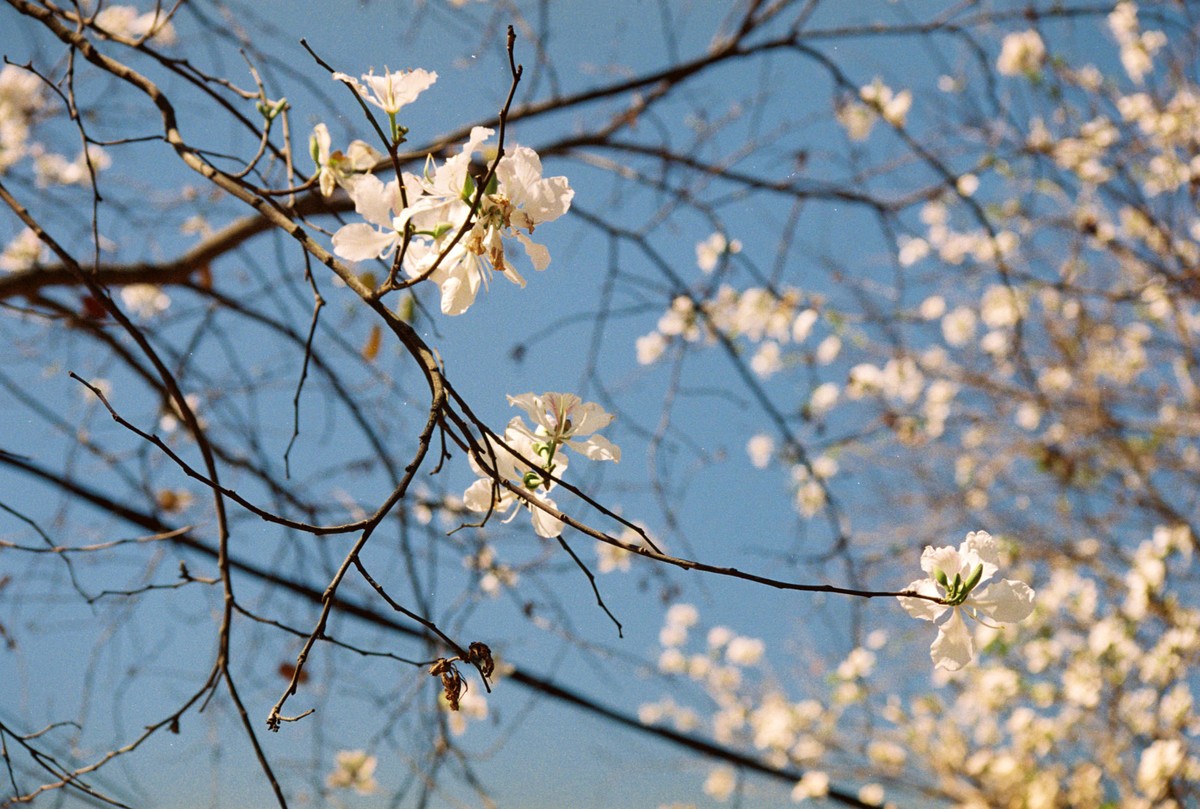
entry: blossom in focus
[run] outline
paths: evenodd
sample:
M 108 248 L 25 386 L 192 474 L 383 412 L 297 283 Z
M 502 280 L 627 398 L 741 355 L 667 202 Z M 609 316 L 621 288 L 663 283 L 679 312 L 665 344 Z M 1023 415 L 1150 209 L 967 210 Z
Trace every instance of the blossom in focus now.
M 480 478 L 468 487 L 463 497 L 465 508 L 478 513 L 492 512 L 512 518 L 516 513 L 514 506 L 523 505 L 529 509 L 534 530 L 540 537 L 551 538 L 561 535 L 564 525 L 558 518 L 528 503 L 532 500 L 557 510 L 557 504 L 547 496 L 556 484 L 542 472 L 560 475 L 567 468 L 568 458 L 559 448 L 537 442 L 519 417 L 514 417 L 506 429 L 503 443 L 495 442 L 488 436 L 484 437 L 484 461 L 495 470 L 495 475 L 488 472 L 472 453 L 468 457 L 471 468 Z M 525 493 L 524 499 L 498 482 L 504 479 Z
M 984 619 L 1000 623 L 1016 623 L 1032 614 L 1034 591 L 1024 583 L 1007 579 L 994 581 L 999 559 L 996 541 L 985 531 L 970 532 L 957 549 L 947 546 L 936 548 L 926 546 L 921 558 L 921 567 L 930 577 L 912 582 L 905 590 L 941 599 L 947 603 L 902 596 L 898 597 L 905 610 L 914 617 L 938 623 L 938 635 L 931 647 L 931 656 L 936 666 L 952 671 L 960 669 L 974 657 L 974 637 L 963 619 L 963 613 L 990 626 Z
M 395 116 L 403 106 L 415 100 L 421 92 L 431 86 L 437 79 L 437 73 L 416 68 L 417 70 L 388 72 L 377 77 L 372 70 L 367 74 L 362 74 L 362 83 L 345 73 L 338 72 L 333 74 L 333 79 L 342 81 L 352 87 L 362 99 L 373 105 L 378 107 L 391 116 Z
M 331 789 L 353 789 L 359 794 L 365 795 L 375 792 L 379 786 L 373 776 L 377 763 L 376 757 L 361 750 L 343 750 L 337 752 L 335 757 L 336 767 L 326 778 L 326 785 Z
M 620 461 L 620 449 L 602 436 L 592 434 L 612 423 L 614 417 L 596 403 L 584 402 L 575 394 L 546 392 L 540 396 L 530 393 L 507 397 L 509 404 L 521 407 L 529 416 L 536 426 L 530 438 L 557 446 L 565 445 L 592 460 Z
M 389 256 L 400 242 L 402 234 L 393 227 L 394 215 L 403 209 L 399 186 L 396 180 L 385 183 L 377 177 L 367 174 L 345 178 L 341 183 L 355 203 L 356 212 L 367 221 L 352 223 L 340 228 L 334 235 L 332 241 L 335 253 L 342 258 L 352 261 L 362 261 Z M 414 187 L 409 189 L 410 194 L 418 190 Z M 406 184 L 411 176 L 406 174 Z
M 330 151 L 331 139 L 325 123 L 319 123 L 314 128 L 310 141 L 310 151 L 318 170 L 319 186 L 323 196 L 328 197 L 332 194 L 336 185 L 345 186 L 349 177 L 368 172 L 372 167 L 382 159 L 382 154 L 360 139 L 352 141 L 345 153 L 339 150 Z
M 461 314 L 472 304 L 480 287 L 486 285 L 492 271 L 498 272 L 520 287 L 526 283 L 508 258 L 503 238 L 514 237 L 521 243 L 536 271 L 544 270 L 550 263 L 549 250 L 529 238 L 539 224 L 555 220 L 568 211 L 574 194 L 565 176 L 543 178 L 540 159 L 531 148 L 516 145 L 497 163 L 495 175 L 472 212 L 477 192 L 474 178 L 469 173 L 472 155 L 481 149 L 494 130 L 475 126 L 460 153 L 447 159 L 440 167 L 431 162 L 423 178 L 411 178 L 420 187 L 422 194 L 410 196 L 411 204 L 392 224 L 398 232 L 411 224 L 414 231 L 432 240 L 418 244 L 406 255 L 405 270 L 411 277 L 427 277 L 442 289 L 442 312 L 449 315 Z M 462 239 L 450 246 L 460 230 L 470 226 Z

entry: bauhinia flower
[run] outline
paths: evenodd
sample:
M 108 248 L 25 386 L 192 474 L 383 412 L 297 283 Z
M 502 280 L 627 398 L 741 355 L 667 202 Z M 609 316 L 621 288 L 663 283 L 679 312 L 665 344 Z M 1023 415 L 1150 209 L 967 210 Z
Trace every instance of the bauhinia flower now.
M 319 123 L 314 128 L 310 141 L 310 149 L 314 162 L 318 168 L 319 187 L 323 196 L 328 197 L 332 194 L 336 185 L 345 187 L 349 178 L 367 172 L 382 159 L 382 154 L 362 140 L 353 140 L 344 154 L 341 150 L 330 151 L 331 139 L 325 123 Z
M 472 154 L 482 150 L 484 141 L 494 133 L 491 129 L 475 126 L 460 153 L 447 159 L 440 167 L 430 164 L 419 182 L 424 192 L 392 223 L 397 231 L 411 224 L 417 234 L 436 234 L 429 246 L 436 249 L 410 251 L 404 268 L 411 277 L 428 277 L 442 288 L 442 312 L 457 315 L 470 306 L 479 288 L 486 284 L 493 269 L 520 287 L 526 283 L 506 255 L 504 237 L 512 236 L 521 242 L 535 269 L 541 272 L 551 263 L 548 249 L 529 238 L 537 225 L 556 219 L 568 211 L 574 193 L 565 177 L 542 178 L 540 160 L 532 148 L 516 146 L 498 162 L 494 178 L 480 197 L 478 206 L 472 213 L 477 187 L 469 172 Z M 469 221 L 469 229 L 445 258 L 436 257 Z M 430 275 L 434 261 L 440 261 Z
M 957 550 L 950 546 L 935 548 L 927 546 L 922 554 L 921 567 L 930 577 L 912 582 L 906 590 L 943 599 L 945 603 L 903 596 L 898 599 L 909 614 L 919 619 L 936 622 L 948 615 L 938 626 L 938 635 L 931 647 L 931 656 L 936 667 L 957 671 L 971 661 L 975 652 L 973 635 L 963 619 L 963 614 L 988 625 L 988 620 L 1000 623 L 1016 623 L 1029 616 L 1033 608 L 1034 591 L 1022 582 L 1004 579 L 994 581 L 999 559 L 996 542 L 986 531 L 970 532 Z
M 437 73 L 421 69 L 391 72 L 385 69 L 385 75 L 375 77 L 373 69 L 367 74 L 362 74 L 363 83 L 344 73 L 334 73 L 332 78 L 347 83 L 364 101 L 382 109 L 388 116 L 391 140 L 393 144 L 404 143 L 408 129 L 398 124 L 396 115 L 403 106 L 414 101 L 421 92 L 431 86 L 437 79 Z
M 493 512 L 504 516 L 512 512 L 505 521 L 515 516 L 514 506 L 523 505 L 530 510 L 534 530 L 540 537 L 551 538 L 561 535 L 564 525 L 561 520 L 540 508 L 531 505 L 530 500 L 557 509 L 557 505 L 547 494 L 556 485 L 545 473 L 561 476 L 568 463 L 568 457 L 558 449 L 535 440 L 519 417 L 514 417 L 506 429 L 503 443 L 495 442 L 485 435 L 482 464 L 473 454 L 468 457 L 471 468 L 480 478 L 464 492 L 464 504 L 469 510 L 479 513 Z M 499 483 L 501 479 L 524 491 L 524 498 Z M 483 462 L 496 471 L 494 475 L 485 470 Z
M 349 85 L 367 102 L 380 108 L 390 116 L 395 116 L 403 106 L 415 100 L 421 92 L 434 84 L 438 73 L 419 69 L 408 71 L 385 72 L 382 76 L 376 76 L 372 69 L 369 73 L 361 75 L 362 83 L 347 74 L 339 72 L 333 74 L 333 79 L 342 81 Z
M 609 460 L 620 462 L 620 450 L 607 439 L 594 433 L 610 424 L 614 417 L 597 404 L 592 402 L 584 403 L 579 397 L 569 393 L 548 393 L 539 396 L 531 393 L 507 397 L 509 404 L 521 407 L 529 416 L 536 426 L 530 438 L 558 447 L 565 445 L 592 460 Z M 520 428 L 529 431 L 522 423 Z
M 372 174 L 350 176 L 343 181 L 343 185 L 355 203 L 356 212 L 368 222 L 344 225 L 334 235 L 332 241 L 335 253 L 342 258 L 352 261 L 360 261 L 389 256 L 402 239 L 402 232 L 393 227 L 395 216 L 403 208 L 398 181 L 392 180 L 386 184 Z M 408 194 L 419 193 L 419 188 L 408 187 Z M 405 175 L 406 185 L 412 176 Z
M 504 238 L 513 236 L 522 243 L 535 269 L 544 270 L 551 260 L 547 249 L 528 238 L 538 224 L 556 219 L 568 210 L 574 193 L 565 177 L 541 178 L 541 162 L 531 149 L 517 146 L 497 164 L 495 175 L 481 195 L 470 172 L 472 156 L 482 150 L 484 141 L 494 133 L 489 128 L 475 127 L 461 150 L 438 167 L 430 157 L 423 177 L 405 173 L 403 179 L 408 206 L 403 206 L 396 180 L 386 184 L 371 175 L 346 176 L 349 157 L 330 167 L 328 181 L 319 139 L 314 140 L 314 157 L 321 166 L 322 189 L 337 181 L 345 188 L 366 222 L 343 226 L 333 237 L 334 252 L 343 258 L 355 261 L 389 257 L 408 231 L 410 239 L 404 254 L 404 271 L 410 278 L 430 281 L 441 288 L 441 311 L 449 316 L 466 312 L 495 270 L 520 287 L 526 283 L 506 256 Z
M 472 468 L 481 479 L 472 484 L 464 494 L 464 503 L 471 511 L 507 514 L 516 504 L 523 503 L 531 511 L 534 528 L 539 536 L 550 538 L 560 535 L 564 525 L 562 521 L 535 505 L 541 503 L 557 510 L 556 504 L 546 495 L 555 485 L 551 475 L 561 478 L 569 460 L 563 449 L 569 447 L 591 459 L 619 461 L 620 449 L 604 438 L 591 434 L 611 423 L 613 416 L 594 403 L 585 403 L 573 394 L 545 393 L 540 396 L 529 393 L 507 398 L 509 403 L 525 410 L 536 425 L 532 430 L 519 416 L 512 419 L 505 430 L 504 443 L 500 444 L 485 437 L 485 450 L 481 458 L 473 454 L 468 458 Z M 497 481 L 507 481 L 525 493 L 522 497 Z M 485 465 L 494 469 L 494 474 L 484 469 Z

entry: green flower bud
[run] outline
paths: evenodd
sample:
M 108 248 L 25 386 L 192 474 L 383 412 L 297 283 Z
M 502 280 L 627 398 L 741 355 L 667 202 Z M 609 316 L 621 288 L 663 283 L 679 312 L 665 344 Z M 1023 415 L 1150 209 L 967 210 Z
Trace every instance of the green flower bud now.
M 963 596 L 967 595 L 978 584 L 982 577 L 983 569 L 982 564 L 978 564 L 973 570 L 965 583 L 964 583 L 962 592 Z

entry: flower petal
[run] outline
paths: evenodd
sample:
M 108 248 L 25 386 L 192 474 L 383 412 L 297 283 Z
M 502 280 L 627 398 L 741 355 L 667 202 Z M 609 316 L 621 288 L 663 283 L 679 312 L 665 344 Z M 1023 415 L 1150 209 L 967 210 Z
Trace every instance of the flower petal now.
M 332 241 L 335 253 L 342 258 L 352 261 L 362 261 L 377 258 L 389 251 L 397 241 L 397 233 L 377 230 L 366 223 L 355 223 L 341 227 L 334 235 Z
M 574 408 L 570 416 L 573 423 L 572 433 L 576 435 L 587 435 L 605 427 L 612 423 L 614 416 L 608 413 L 598 404 L 594 402 L 581 403 L 581 404 Z
M 532 523 L 536 533 L 543 538 L 553 538 L 561 535 L 565 526 L 561 520 L 536 507 L 530 507 Z M 535 498 L 554 509 L 558 508 L 552 499 L 546 498 Z
M 393 216 L 392 215 L 393 205 L 397 204 L 398 186 L 394 180 L 386 184 L 373 175 L 360 175 L 347 179 L 345 185 L 347 192 L 355 203 L 356 212 L 369 222 L 381 228 L 392 229 Z
M 969 599 L 967 603 L 989 618 L 1002 623 L 1010 623 L 1022 621 L 1030 615 L 1033 609 L 1034 591 L 1025 583 L 1012 580 L 1001 580 L 990 585 L 981 593 Z
M 441 283 L 441 311 L 448 316 L 463 314 L 474 302 L 480 285 L 480 277 L 478 272 L 470 268 L 466 268 L 460 265 L 449 270 L 451 274 Z M 447 256 L 446 263 L 453 261 L 454 255 Z
M 542 271 L 546 269 L 550 262 L 550 254 L 548 249 L 544 246 L 534 242 L 522 232 L 518 231 L 514 233 L 523 246 L 533 265 L 535 270 Z
M 900 596 L 898 599 L 905 610 L 914 617 L 923 620 L 933 621 L 940 617 L 948 608 L 946 605 L 923 599 Z M 912 582 L 906 589 L 925 595 L 936 597 L 941 595 L 936 584 L 930 578 Z
M 960 609 L 954 608 L 949 619 L 939 627 L 939 633 L 931 648 L 931 657 L 936 666 L 952 671 L 958 670 L 970 662 L 974 654 L 974 641 L 962 617 Z
M 944 546 L 936 548 L 927 545 L 922 554 L 921 561 L 921 568 L 932 577 L 937 569 L 941 569 L 951 580 L 957 572 L 962 572 L 965 565 L 958 550 L 950 546 Z
M 619 463 L 621 453 L 620 449 L 603 436 L 594 435 L 584 441 L 574 440 L 565 441 L 568 446 L 591 460 L 611 460 Z
M 491 478 L 481 478 L 470 485 L 463 495 L 464 506 L 473 512 L 486 512 L 490 509 L 500 512 L 504 510 L 499 508 L 500 504 L 494 495 L 499 490 L 503 493 L 504 489 L 499 489 Z
M 968 534 L 960 547 L 960 551 L 968 567 L 972 568 L 977 564 L 982 564 L 983 568 L 981 582 L 987 582 L 997 572 L 999 561 L 998 545 L 987 531 L 976 531 Z

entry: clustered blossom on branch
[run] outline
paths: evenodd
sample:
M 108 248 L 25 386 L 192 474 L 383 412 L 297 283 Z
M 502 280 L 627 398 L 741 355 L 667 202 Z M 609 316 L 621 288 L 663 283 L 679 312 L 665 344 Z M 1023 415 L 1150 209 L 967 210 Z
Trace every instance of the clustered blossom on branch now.
M 564 525 L 561 520 L 533 504 L 538 503 L 556 510 L 558 505 L 547 496 L 556 484 L 550 476 L 561 477 L 568 464 L 568 457 L 562 449 L 569 448 L 592 460 L 620 461 L 620 450 L 607 439 L 593 433 L 611 424 L 613 416 L 594 403 L 584 403 L 576 395 L 563 393 L 546 393 L 539 396 L 529 393 L 508 397 L 510 404 L 523 408 L 537 426 L 531 430 L 518 415 L 506 427 L 503 444 L 484 436 L 485 448 L 481 459 L 474 454 L 469 456 L 470 466 L 480 478 L 464 492 L 464 505 L 473 512 L 507 514 L 520 503 L 530 509 L 533 526 L 539 536 L 550 538 L 561 535 Z M 524 492 L 524 497 L 498 484 L 500 480 L 507 481 Z
M 496 163 L 494 174 L 480 190 L 471 171 L 472 159 L 494 130 L 475 126 L 460 152 L 438 166 L 431 156 L 421 177 L 407 173 L 387 183 L 368 173 L 380 155 L 365 143 L 355 140 L 346 152 L 331 152 L 328 130 L 321 124 L 313 132 L 311 147 L 322 193 L 328 196 L 338 184 L 346 190 L 365 222 L 346 224 L 332 236 L 335 254 L 352 262 L 391 257 L 400 249 L 403 269 L 411 279 L 433 281 L 441 290 L 441 311 L 450 316 L 464 313 L 474 302 L 480 288 L 486 286 L 494 271 L 521 287 L 526 283 L 507 256 L 504 240 L 508 236 L 520 242 L 536 270 L 542 271 L 551 263 L 548 249 L 529 238 L 538 225 L 557 219 L 569 210 L 574 193 L 565 177 L 543 178 L 540 158 L 530 147 L 514 146 Z M 364 84 L 340 72 L 333 77 L 350 85 L 363 99 L 388 113 L 394 143 L 401 143 L 407 130 L 396 122 L 397 112 L 435 82 L 437 73 L 420 70 L 363 76 Z

